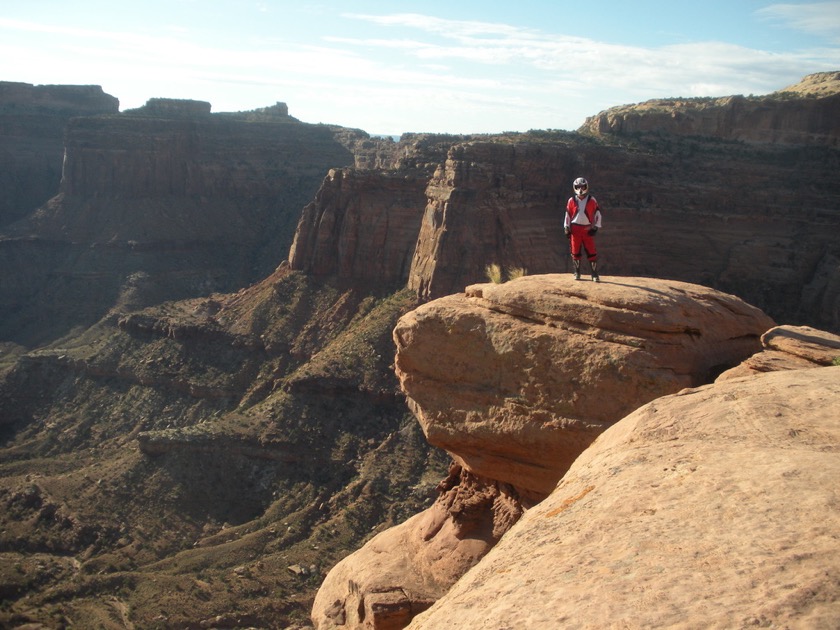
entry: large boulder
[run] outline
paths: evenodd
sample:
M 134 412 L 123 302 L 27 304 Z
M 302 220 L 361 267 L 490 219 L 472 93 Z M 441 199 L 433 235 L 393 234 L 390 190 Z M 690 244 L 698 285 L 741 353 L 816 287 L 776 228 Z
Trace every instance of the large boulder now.
M 488 555 L 429 610 L 414 618 L 411 630 L 527 628 L 531 630 L 570 628 L 738 628 L 751 627 L 835 629 L 840 618 L 840 505 L 836 488 L 840 473 L 840 366 L 764 374 L 692 389 L 650 402 L 605 432 L 575 463 L 549 498 L 525 514 Z
M 395 366 L 402 388 L 430 443 L 448 451 L 467 471 L 514 485 L 526 497 L 541 498 L 550 492 L 575 458 L 605 429 L 648 401 L 684 388 L 711 382 L 718 374 L 761 349 L 760 336 L 775 324 L 764 313 L 735 297 L 702 286 L 649 278 L 613 278 L 601 283 L 576 282 L 568 275 L 527 276 L 502 284 L 472 285 L 466 292 L 432 301 L 402 317 L 393 332 L 397 348 Z

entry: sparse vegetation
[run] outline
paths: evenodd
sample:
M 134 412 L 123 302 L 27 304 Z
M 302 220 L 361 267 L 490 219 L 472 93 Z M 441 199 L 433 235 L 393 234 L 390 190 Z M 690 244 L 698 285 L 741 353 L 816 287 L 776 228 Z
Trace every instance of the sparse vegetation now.
M 0 608 L 0 628 L 27 623 L 92 627 L 198 627 L 234 610 L 239 621 L 255 627 L 281 627 L 305 622 L 321 579 L 336 562 L 376 533 L 421 511 L 435 499 L 435 486 L 446 474 L 449 456 L 429 446 L 396 392 L 391 334 L 396 319 L 416 303 L 411 291 L 368 295 L 286 272 L 233 295 L 216 295 L 213 310 L 201 309 L 208 300 L 170 302 L 102 323 L 81 337 L 44 350 L 26 364 L 13 361 L 19 350 L 7 344 L 0 367 L 0 397 L 16 392 L 8 411 L 19 423 L 4 435 L 5 459 L 0 464 L 0 548 L 7 550 L 7 567 L 0 575 L 7 596 Z M 99 384 L 77 377 L 74 366 L 88 367 Z M 118 606 L 125 616 L 104 624 Z M 45 422 L 28 421 L 34 411 L 45 416 Z
M 508 267 L 507 270 L 507 276 L 509 280 L 512 280 L 523 277 L 527 275 L 527 269 L 520 267 Z
M 503 270 L 499 264 L 493 263 L 485 266 L 485 274 L 489 281 L 495 284 L 499 284 L 522 277 L 527 275 L 527 270 L 522 267 L 507 267 Z
M 485 269 L 485 273 L 489 281 L 495 284 L 499 284 L 503 282 L 502 275 L 502 269 L 500 265 L 494 263 L 486 266 Z

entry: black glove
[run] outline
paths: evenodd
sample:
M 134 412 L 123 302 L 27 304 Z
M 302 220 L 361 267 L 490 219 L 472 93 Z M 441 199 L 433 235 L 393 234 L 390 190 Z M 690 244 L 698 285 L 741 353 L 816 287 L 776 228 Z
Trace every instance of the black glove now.
M 589 228 L 588 233 L 589 235 L 593 236 L 597 233 L 598 229 L 596 226 L 593 226 Z
M 564 227 L 564 232 L 567 238 L 570 238 L 571 236 L 571 231 L 569 227 Z

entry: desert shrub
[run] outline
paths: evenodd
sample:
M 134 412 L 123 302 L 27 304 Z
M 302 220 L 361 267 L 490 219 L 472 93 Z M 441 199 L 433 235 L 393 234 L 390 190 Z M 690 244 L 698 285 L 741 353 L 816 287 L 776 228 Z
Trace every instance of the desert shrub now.
M 507 270 L 507 274 L 508 280 L 512 280 L 527 275 L 527 270 L 521 267 L 516 267 L 510 268 L 510 266 Z
M 499 284 L 503 282 L 502 275 L 502 269 L 500 265 L 493 263 L 485 267 L 485 273 L 489 281 L 493 283 Z
M 527 275 L 527 270 L 520 267 L 507 267 L 504 271 L 500 265 L 493 263 L 485 267 L 485 274 L 489 281 L 493 283 L 498 284 Z

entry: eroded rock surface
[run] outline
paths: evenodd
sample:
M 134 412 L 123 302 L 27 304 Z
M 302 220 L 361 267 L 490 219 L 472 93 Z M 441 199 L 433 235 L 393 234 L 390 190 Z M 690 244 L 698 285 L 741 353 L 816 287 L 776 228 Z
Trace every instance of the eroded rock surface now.
M 739 365 L 725 372 L 718 377 L 718 381 L 766 372 L 830 366 L 840 359 L 840 336 L 805 326 L 795 326 L 783 325 L 768 330 L 761 338 L 763 350 L 750 357 Z
M 688 390 L 650 402 L 605 432 L 575 463 L 550 497 L 524 515 L 499 544 L 443 598 L 412 622 L 410 629 L 595 628 L 739 628 L 746 627 L 835 628 L 840 618 L 840 567 L 836 548 L 840 517 L 836 479 L 840 478 L 840 366 L 772 373 Z
M 312 618 L 320 630 L 340 628 L 373 628 L 387 630 L 403 628 L 416 615 L 446 593 L 452 584 L 487 553 L 521 516 L 523 509 L 516 491 L 507 484 L 474 475 L 453 464 L 448 477 L 438 486 L 439 498 L 430 508 L 399 525 L 380 533 L 360 550 L 338 563 L 330 572 L 319 590 L 313 608 Z
M 601 283 L 576 282 L 568 275 L 527 276 L 504 284 L 485 284 L 468 287 L 466 292 L 430 302 L 402 317 L 395 328 L 396 371 L 411 406 L 431 444 L 444 448 L 471 472 L 512 484 L 523 493 L 539 498 L 548 494 L 575 458 L 606 428 L 651 399 L 711 381 L 725 367 L 735 365 L 761 348 L 759 337 L 774 324 L 768 316 L 739 299 L 698 285 L 645 278 L 613 278 Z

